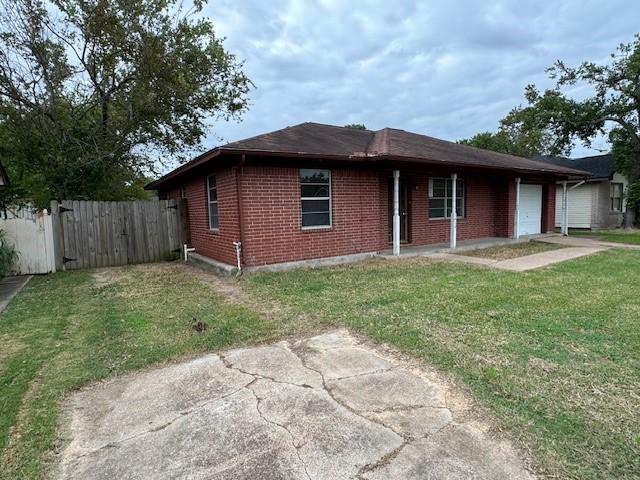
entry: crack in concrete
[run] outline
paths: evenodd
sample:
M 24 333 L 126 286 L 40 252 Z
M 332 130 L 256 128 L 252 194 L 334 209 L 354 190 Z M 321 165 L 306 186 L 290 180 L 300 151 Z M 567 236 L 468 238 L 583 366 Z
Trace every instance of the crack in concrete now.
M 224 353 L 218 353 L 219 356 L 223 363 L 225 367 L 253 377 L 255 382 L 256 379 L 262 379 L 269 380 L 275 383 L 289 385 L 304 388 L 314 388 L 313 386 L 305 383 L 301 384 L 293 382 L 289 382 L 265 375 L 253 372 L 247 371 L 237 366 L 230 361 L 225 357 Z
M 306 464 L 303 459 L 301 455 L 299 450 L 300 446 L 296 445 L 295 436 L 286 426 L 266 417 L 264 413 L 260 409 L 260 404 L 263 399 L 259 397 L 251 387 L 252 386 L 247 386 L 246 389 L 252 393 L 256 400 L 256 410 L 261 419 L 263 419 L 266 423 L 277 426 L 287 432 L 290 438 L 291 443 L 302 466 L 305 472 L 306 476 L 309 480 L 312 478 L 309 473 Z
M 396 458 L 400 453 L 410 442 L 410 440 L 406 438 L 403 438 L 403 443 L 399 446 L 390 452 L 389 452 L 376 461 L 363 466 L 359 470 L 356 475 L 356 478 L 360 480 L 366 480 L 363 475 L 371 472 L 383 466 L 388 464 Z
M 92 455 L 104 449 L 111 448 L 120 448 L 120 446 L 130 442 L 131 441 L 163 430 L 167 428 L 178 420 L 192 414 L 210 404 L 231 397 L 244 389 L 250 387 L 256 380 L 254 377 L 251 381 L 233 391 L 218 397 L 200 402 L 196 404 L 187 410 L 180 412 L 174 417 L 162 424 L 126 437 L 114 442 L 110 442 L 88 451 L 76 457 L 78 459 Z
M 389 372 L 400 368 L 396 366 L 392 366 L 385 368 L 376 370 L 357 374 L 334 378 L 329 379 L 328 382 L 333 382 L 342 380 L 363 377 L 383 373 Z M 309 367 L 304 367 L 307 368 Z

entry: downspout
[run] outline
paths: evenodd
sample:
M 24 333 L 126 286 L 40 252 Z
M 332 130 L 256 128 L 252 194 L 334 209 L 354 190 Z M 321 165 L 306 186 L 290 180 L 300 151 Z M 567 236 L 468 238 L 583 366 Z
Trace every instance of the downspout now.
M 237 207 L 238 212 L 239 234 L 240 237 L 238 241 L 234 241 L 233 244 L 236 250 L 236 256 L 238 272 L 238 276 L 242 273 L 243 257 L 242 244 L 244 241 L 243 211 L 241 180 L 242 171 L 246 160 L 246 155 L 242 153 L 240 163 L 236 169 L 236 185 Z

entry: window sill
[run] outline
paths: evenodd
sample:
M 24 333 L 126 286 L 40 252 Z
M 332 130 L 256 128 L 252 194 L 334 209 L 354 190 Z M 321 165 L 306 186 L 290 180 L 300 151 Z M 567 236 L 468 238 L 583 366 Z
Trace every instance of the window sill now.
M 428 222 L 444 222 L 449 221 L 450 223 L 451 218 L 428 218 Z M 463 222 L 467 220 L 467 218 L 465 217 L 458 217 L 457 220 L 459 222 Z
M 333 226 L 312 226 L 314 227 L 308 226 L 310 227 L 301 227 L 301 231 L 304 233 L 324 232 L 331 231 L 333 230 Z
M 211 234 L 216 234 L 216 235 L 220 233 L 220 229 L 218 228 L 210 229 L 212 228 L 208 229 L 208 233 Z

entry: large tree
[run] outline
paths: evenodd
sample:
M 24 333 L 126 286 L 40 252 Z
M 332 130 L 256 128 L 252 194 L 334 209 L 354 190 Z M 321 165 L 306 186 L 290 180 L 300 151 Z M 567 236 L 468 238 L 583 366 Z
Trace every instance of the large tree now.
M 608 138 L 618 170 L 627 175 L 632 183 L 627 193 L 628 213 L 624 222 L 629 227 L 634 221 L 635 213 L 640 205 L 640 36 L 636 35 L 633 42 L 620 45 L 608 63 L 585 62 L 576 67 L 567 66 L 564 62 L 558 61 L 547 71 L 556 82 L 555 87 L 542 92 L 533 85 L 527 87 L 525 93 L 528 105 L 514 109 L 508 116 L 515 125 L 524 132 L 544 132 L 550 140 L 549 153 L 555 154 L 566 153 L 578 141 L 589 148 L 593 140 L 604 135 Z M 566 91 L 577 86 L 589 88 L 588 93 L 579 99 L 572 98 Z
M 12 195 L 31 199 L 42 205 L 54 198 L 120 199 L 140 196 L 143 179 L 170 161 L 180 160 L 198 146 L 208 129 L 208 119 L 237 118 L 247 107 L 247 94 L 251 84 L 242 71 L 242 64 L 223 48 L 222 40 L 216 36 L 212 22 L 201 15 L 203 0 L 196 0 L 190 10 L 184 10 L 179 0 L 0 0 L 0 160 L 7 168 L 14 186 Z

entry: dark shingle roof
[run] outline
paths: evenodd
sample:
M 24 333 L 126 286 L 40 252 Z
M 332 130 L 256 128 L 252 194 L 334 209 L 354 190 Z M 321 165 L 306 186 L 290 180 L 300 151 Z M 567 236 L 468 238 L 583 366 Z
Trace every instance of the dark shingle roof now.
M 153 188 L 185 171 L 208 161 L 222 153 L 258 153 L 266 155 L 277 155 L 337 158 L 354 161 L 385 159 L 427 164 L 477 167 L 533 173 L 543 173 L 567 176 L 585 176 L 585 172 L 559 165 L 481 149 L 438 139 L 397 129 L 387 128 L 378 131 L 362 130 L 308 122 L 227 144 L 209 151 L 147 186 Z
M 551 164 L 564 167 L 577 169 L 591 173 L 594 179 L 612 178 L 615 171 L 615 166 L 612 154 L 604 154 L 602 155 L 591 156 L 572 159 L 564 157 L 543 156 L 535 157 L 536 160 L 542 161 Z

